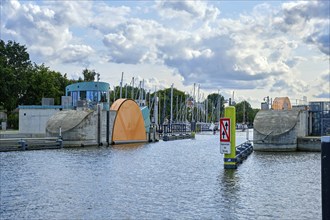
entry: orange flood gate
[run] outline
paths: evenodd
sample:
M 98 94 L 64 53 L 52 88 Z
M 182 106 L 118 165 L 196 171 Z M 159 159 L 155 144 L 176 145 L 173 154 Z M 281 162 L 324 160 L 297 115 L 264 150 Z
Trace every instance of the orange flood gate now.
M 113 127 L 112 137 L 112 141 L 114 144 L 135 143 L 143 142 L 147 142 L 146 130 L 144 125 L 144 121 L 142 113 L 138 105 L 134 100 L 128 99 L 117 99 L 112 105 L 110 110 L 116 111 L 116 114 Z

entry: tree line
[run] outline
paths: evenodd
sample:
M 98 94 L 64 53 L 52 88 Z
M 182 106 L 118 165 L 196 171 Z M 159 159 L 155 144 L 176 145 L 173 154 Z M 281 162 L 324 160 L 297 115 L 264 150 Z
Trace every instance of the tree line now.
M 8 116 L 7 121 L 9 127 L 18 128 L 18 119 L 17 112 L 14 110 L 20 105 L 40 105 L 43 97 L 50 97 L 54 98 L 54 105 L 60 105 L 61 100 L 61 96 L 65 95 L 65 87 L 70 84 L 83 81 L 93 81 L 96 75 L 95 71 L 86 69 L 83 70 L 84 79 L 80 78 L 78 80 L 68 79 L 67 74 L 62 75 L 61 73 L 53 70 L 43 64 L 39 65 L 32 62 L 25 46 L 13 41 L 9 41 L 6 43 L 0 39 L 0 110 L 6 111 Z
M 85 81 L 94 81 L 99 78 L 99 74 L 94 71 L 84 68 L 82 72 L 83 78 L 79 77 L 78 80 L 68 79 L 67 73 L 63 74 L 52 70 L 43 64 L 39 65 L 32 62 L 25 46 L 13 41 L 4 42 L 0 39 L 0 110 L 7 112 L 8 117 L 7 122 L 9 127 L 18 128 L 18 117 L 16 109 L 19 105 L 40 105 L 42 98 L 47 97 L 54 98 L 54 105 L 61 105 L 61 97 L 65 95 L 65 87 L 73 83 Z M 203 101 L 187 108 L 187 104 L 192 100 L 191 96 L 180 90 L 173 89 L 173 120 L 178 121 L 189 120 L 211 122 L 217 121 L 224 111 L 225 100 L 223 96 L 215 93 L 210 95 Z M 170 119 L 171 93 L 171 87 L 157 91 L 159 103 L 158 114 L 160 123 Z M 153 93 L 130 86 L 125 86 L 122 90 L 122 97 L 131 98 L 135 100 L 142 96 L 146 100 L 151 109 L 151 114 L 155 111 L 151 105 L 155 96 L 155 92 Z M 240 103 L 236 104 L 237 117 L 237 121 L 240 122 L 245 118 L 246 122 L 252 123 L 257 110 L 251 108 L 251 105 L 245 101 Z M 120 87 L 116 86 L 110 93 L 110 103 L 119 98 Z

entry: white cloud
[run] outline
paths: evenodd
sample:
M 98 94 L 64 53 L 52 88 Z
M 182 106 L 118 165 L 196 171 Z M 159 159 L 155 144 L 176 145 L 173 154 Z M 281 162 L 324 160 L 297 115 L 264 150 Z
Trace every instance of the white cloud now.
M 62 4 L 56 4 L 56 2 L 49 1 L 44 5 L 38 5 L 31 2 L 21 3 L 14 1 L 7 1 L 1 6 L 5 18 L 1 28 L 4 32 L 5 37 L 11 39 L 17 39 L 21 44 L 26 44 L 29 52 L 39 58 L 35 61 L 44 63 L 46 59 L 57 60 L 61 62 L 76 62 L 83 63 L 92 50 L 91 46 L 83 45 L 82 44 L 73 46 L 74 41 L 79 38 L 77 38 L 70 29 L 73 24 L 82 25 L 87 21 L 90 16 L 88 11 L 90 3 L 83 2 L 82 4 L 70 1 L 63 1 Z
M 285 3 L 282 5 L 282 9 L 274 20 L 275 20 L 274 25 L 278 28 L 283 32 L 293 34 L 308 43 L 315 45 L 322 52 L 330 56 L 330 32 L 329 34 L 330 26 L 330 22 L 329 18 L 330 14 L 329 7 L 330 9 L 330 1 L 298 1 L 296 2 Z
M 173 30 L 167 29 L 160 24 L 151 20 L 131 19 L 122 24 L 118 25 L 115 29 L 110 29 L 108 34 L 104 36 L 103 43 L 108 49 L 110 61 L 120 63 L 127 63 L 131 64 L 138 63 L 163 63 L 164 57 L 172 57 L 172 53 L 168 53 L 162 50 L 168 47 L 172 50 L 175 55 L 179 51 L 171 46 L 176 41 L 180 40 L 181 36 Z
M 69 25 L 88 26 L 91 20 L 93 15 L 93 11 L 92 9 L 93 3 L 90 1 L 61 1 L 60 3 L 56 1 L 45 1 L 45 9 L 43 10 L 47 10 L 47 8 L 52 8 L 56 13 L 54 15 L 54 20 L 55 24 L 60 25 Z
M 38 44 L 44 47 L 50 46 L 54 48 L 63 46 L 66 42 L 72 39 L 72 33 L 70 33 L 67 26 L 60 25 L 56 25 L 54 22 L 55 12 L 48 8 L 42 8 L 41 6 L 30 3 L 22 5 L 18 3 L 13 2 L 9 1 L 4 3 L 3 8 L 4 15 L 6 18 L 3 28 L 5 34 L 7 33 L 9 38 L 11 37 L 10 35 L 18 36 L 23 40 L 29 45 L 33 45 Z M 42 51 L 39 52 L 43 55 Z
M 179 21 L 183 22 L 185 24 L 182 28 L 189 27 L 199 21 L 207 23 L 215 21 L 220 13 L 219 9 L 202 1 L 176 1 L 167 0 L 163 1 L 159 1 L 157 4 L 157 10 L 160 15 L 163 19 Z
M 330 70 L 328 70 L 321 74 L 316 80 L 317 84 L 316 83 L 315 89 L 319 92 L 314 96 L 317 98 L 326 99 L 330 99 Z
M 270 90 L 270 92 L 274 92 L 278 94 L 282 94 L 284 93 L 289 94 L 293 97 L 302 97 L 304 93 L 305 94 L 310 90 L 310 86 L 305 82 L 301 80 L 297 79 L 293 79 L 281 78 L 280 79 L 276 79 L 275 82 Z
M 88 58 L 94 51 L 90 46 L 86 45 L 69 45 L 67 46 L 58 52 L 60 54 L 56 56 L 59 57 L 61 57 L 61 61 L 65 63 L 77 63 L 86 64 L 83 66 L 89 65 Z
M 126 6 L 116 7 L 111 7 L 108 5 L 104 3 L 99 3 L 101 4 L 97 4 L 93 7 L 95 8 L 95 12 L 93 15 L 89 25 L 93 30 L 98 31 L 104 34 L 107 34 L 119 25 L 125 23 L 131 12 L 131 8 Z
M 86 1 L 55 1 L 33 2 L 3 1 L 1 8 L 3 14 L 1 18 L 1 38 L 15 40 L 26 45 L 35 61 L 59 65 L 63 64 L 70 69 L 69 64 L 83 68 L 87 66 L 97 70 L 99 68 L 107 72 L 106 66 L 113 65 L 124 69 L 128 65 L 131 72 L 131 66 L 153 66 L 153 71 L 144 67 L 146 84 L 149 88 L 157 84 L 170 86 L 170 80 L 177 80 L 180 85 L 189 86 L 199 82 L 206 91 L 229 90 L 239 90 L 252 92 L 263 90 L 273 93 L 285 93 L 285 95 L 298 95 L 302 93 L 310 93 L 316 96 L 324 96 L 327 92 L 325 87 L 311 85 L 301 69 L 303 62 L 305 67 L 310 59 L 314 59 L 311 65 L 328 62 L 330 52 L 329 35 L 329 1 L 299 1 L 284 3 L 278 9 L 269 4 L 259 4 L 250 12 L 246 12 L 238 17 L 229 19 L 220 16 L 220 9 L 214 6 L 212 1 L 163 1 L 143 3 L 143 7 L 139 7 L 141 3 Z M 114 80 L 110 75 L 105 79 Z M 322 53 L 324 60 L 318 59 Z M 158 65 L 158 72 L 154 69 Z

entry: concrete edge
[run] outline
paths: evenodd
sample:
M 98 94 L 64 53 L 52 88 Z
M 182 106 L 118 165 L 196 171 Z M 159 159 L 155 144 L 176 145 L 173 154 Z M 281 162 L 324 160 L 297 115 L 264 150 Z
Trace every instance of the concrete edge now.
M 330 136 L 322 136 L 321 138 L 321 142 L 326 143 L 330 143 Z

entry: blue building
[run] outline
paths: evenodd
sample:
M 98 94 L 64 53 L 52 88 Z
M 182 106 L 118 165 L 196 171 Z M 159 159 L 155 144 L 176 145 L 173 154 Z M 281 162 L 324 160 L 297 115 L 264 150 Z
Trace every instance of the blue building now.
M 74 108 L 79 107 L 79 104 L 82 103 L 87 105 L 87 107 L 92 108 L 97 104 L 99 103 L 103 104 L 103 109 L 105 110 L 109 110 L 109 89 L 110 85 L 108 83 L 102 82 L 80 82 L 78 83 L 72 84 L 66 87 L 66 96 L 71 96 L 72 98 L 72 103 L 71 103 Z

